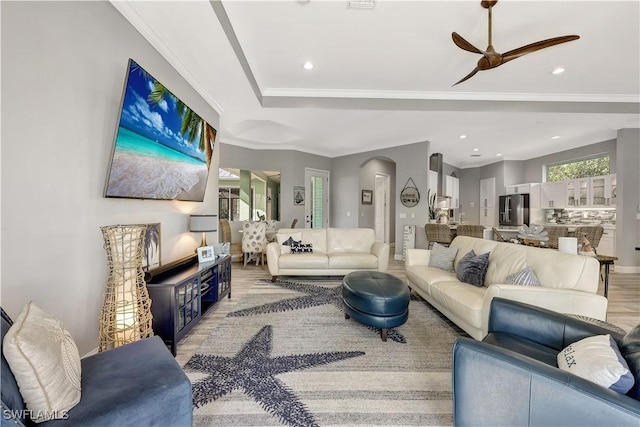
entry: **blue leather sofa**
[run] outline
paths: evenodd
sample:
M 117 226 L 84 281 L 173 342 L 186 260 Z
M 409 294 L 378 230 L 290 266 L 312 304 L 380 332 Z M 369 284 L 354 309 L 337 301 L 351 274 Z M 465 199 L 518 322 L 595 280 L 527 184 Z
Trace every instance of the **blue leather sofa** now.
M 36 424 L 43 427 L 58 426 L 94 426 L 98 427 L 113 426 L 158 426 L 167 427 L 192 425 L 192 398 L 190 382 L 161 339 L 156 336 L 81 359 L 81 401 L 69 411 L 67 419 L 56 419 Z M 35 425 L 26 415 L 27 411 L 15 379 L 3 354 L 1 361 L 1 404 L 0 427 Z M 2 341 L 11 324 L 11 320 L 2 310 L 1 333 Z
M 454 425 L 460 426 L 640 426 L 640 328 L 640 324 L 624 336 L 606 327 L 526 304 L 495 297 L 491 306 L 488 335 L 481 342 L 461 337 L 453 347 L 453 407 Z M 557 368 L 556 355 L 568 345 L 589 336 L 611 334 L 635 377 L 636 384 L 625 396 Z

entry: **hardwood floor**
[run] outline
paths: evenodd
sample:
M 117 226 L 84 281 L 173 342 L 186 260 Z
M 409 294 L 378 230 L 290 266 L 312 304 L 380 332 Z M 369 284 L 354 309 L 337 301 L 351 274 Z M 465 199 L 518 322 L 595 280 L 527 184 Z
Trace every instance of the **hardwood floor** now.
M 237 262 L 232 264 L 232 282 L 231 299 L 226 298 L 208 311 L 197 325 L 178 343 L 176 359 L 181 366 L 186 363 L 219 323 L 229 312 L 233 311 L 236 305 L 259 279 L 271 279 L 268 270 L 252 264 L 243 269 L 242 264 Z M 627 331 L 640 323 L 640 274 L 623 274 L 612 271 L 610 275 L 609 288 L 609 300 L 607 321 L 618 326 Z M 390 257 L 388 272 L 404 280 L 406 279 L 404 268 L 404 261 L 397 261 Z M 601 280 L 599 294 L 603 294 L 604 285 Z

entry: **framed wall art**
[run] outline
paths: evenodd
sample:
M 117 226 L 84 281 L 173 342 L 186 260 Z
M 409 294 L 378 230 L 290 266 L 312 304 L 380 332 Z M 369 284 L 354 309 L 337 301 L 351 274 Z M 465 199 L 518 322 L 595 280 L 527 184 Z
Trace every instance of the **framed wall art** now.
M 294 186 L 294 205 L 298 206 L 299 205 L 304 205 L 305 203 L 305 187 L 301 186 Z
M 149 271 L 158 268 L 161 264 L 161 223 L 152 223 L 147 225 L 147 228 L 144 239 L 143 258 L 143 271 Z
M 373 191 L 371 190 L 362 190 L 361 195 L 361 203 L 364 205 L 372 205 L 373 203 Z

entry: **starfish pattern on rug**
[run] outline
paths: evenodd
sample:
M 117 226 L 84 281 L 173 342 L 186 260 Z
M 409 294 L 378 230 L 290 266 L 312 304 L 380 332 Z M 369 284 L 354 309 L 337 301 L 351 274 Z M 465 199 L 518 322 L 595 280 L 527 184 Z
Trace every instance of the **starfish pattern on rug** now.
M 300 282 L 278 280 L 274 282 L 267 282 L 270 284 L 307 294 L 303 296 L 282 300 L 262 305 L 239 310 L 229 313 L 228 316 L 237 317 L 269 313 L 273 313 L 303 309 L 324 305 L 334 305 L 339 311 L 344 312 L 341 286 L 323 286 Z M 388 330 L 388 339 L 400 343 L 406 344 L 406 338 L 393 327 Z M 368 329 L 379 333 L 380 329 L 371 326 L 358 323 L 360 325 Z
M 185 365 L 186 369 L 209 374 L 206 378 L 196 381 L 192 386 L 194 408 L 201 407 L 235 390 L 241 389 L 269 413 L 277 417 L 282 422 L 292 426 L 318 426 L 314 418 L 294 392 L 274 375 L 326 364 L 366 354 L 360 351 L 344 352 L 329 352 L 271 357 L 272 345 L 272 326 L 267 325 L 245 343 L 236 355 L 232 357 L 196 354 Z

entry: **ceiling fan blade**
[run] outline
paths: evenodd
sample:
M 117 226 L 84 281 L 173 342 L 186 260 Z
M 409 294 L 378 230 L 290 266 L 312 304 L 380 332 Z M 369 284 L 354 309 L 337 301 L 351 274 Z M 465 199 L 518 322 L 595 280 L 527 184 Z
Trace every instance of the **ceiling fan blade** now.
M 480 68 L 476 67 L 466 76 L 457 82 L 453 85 L 452 86 L 458 85 L 458 84 L 463 82 L 474 76 L 479 70 L 480 72 Z
M 452 38 L 455 44 L 460 48 L 467 51 L 484 55 L 486 53 L 485 52 L 477 48 L 467 41 L 461 36 L 458 33 L 454 32 L 452 34 Z
M 568 36 L 562 36 L 544 40 L 533 43 L 510 51 L 506 52 L 502 54 L 502 63 L 504 63 L 522 56 L 539 50 L 559 44 L 579 39 L 580 37 L 576 35 L 570 35 Z

